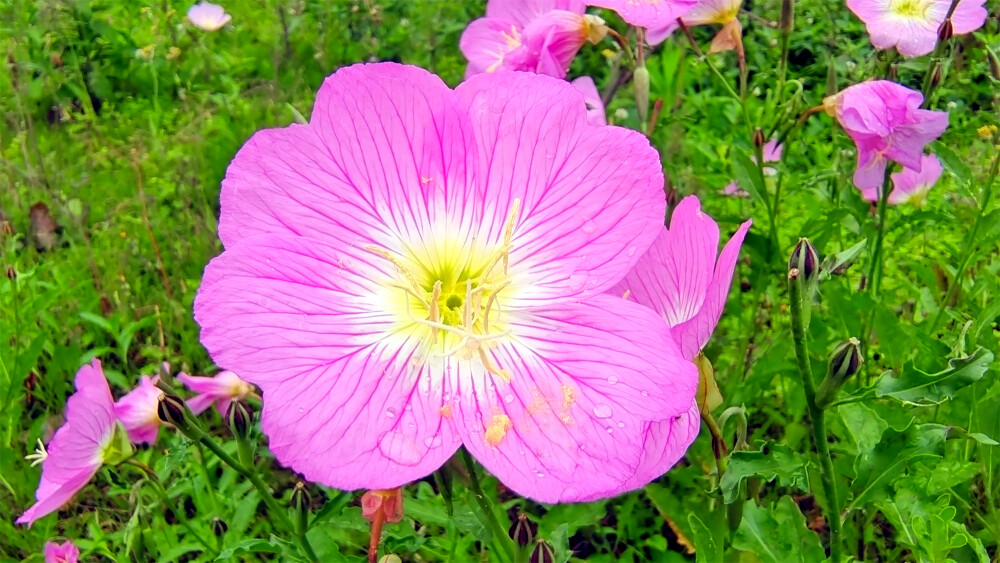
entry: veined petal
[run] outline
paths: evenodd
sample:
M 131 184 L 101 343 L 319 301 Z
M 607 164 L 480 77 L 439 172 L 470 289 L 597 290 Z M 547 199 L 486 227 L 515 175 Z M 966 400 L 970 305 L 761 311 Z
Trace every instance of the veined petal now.
M 459 42 L 460 50 L 469 62 L 466 74 L 467 78 L 480 73 L 508 70 L 504 62 L 508 54 L 521 47 L 523 39 L 520 27 L 505 18 L 495 17 L 487 17 L 472 21 L 464 30 Z
M 458 447 L 451 422 L 442 416 L 442 371 L 423 361 L 420 335 L 405 330 L 387 299 L 385 281 L 393 279 L 381 257 L 355 247 L 334 247 L 322 241 L 283 235 L 261 235 L 233 245 L 209 264 L 195 303 L 195 316 L 202 328 L 202 341 L 217 363 L 262 388 L 264 399 L 262 426 L 277 459 L 310 479 L 338 488 L 393 488 L 428 474 L 441 465 Z
M 471 115 L 479 148 L 479 201 L 485 206 L 479 240 L 499 240 L 506 226 L 507 210 L 513 209 L 515 199 L 520 200 L 520 211 L 513 231 L 510 270 L 522 282 L 515 299 L 517 306 L 603 292 L 622 278 L 653 241 L 664 216 L 663 175 L 658 155 L 642 134 L 621 128 L 588 126 L 583 96 L 564 81 L 522 73 L 507 73 L 502 76 L 477 75 L 455 90 Z
M 512 339 L 500 341 L 488 351 L 496 364 L 511 373 L 507 383 L 478 370 L 457 371 L 447 378 L 458 431 L 470 452 L 508 487 L 540 502 L 576 502 L 616 494 L 635 474 L 642 458 L 647 421 L 667 420 L 687 412 L 697 386 L 697 369 L 681 357 L 665 326 L 652 311 L 616 297 L 600 295 L 583 302 L 551 307 L 521 314 L 511 322 Z
M 373 241 L 399 253 L 400 240 L 414 240 L 430 223 L 456 222 L 455 229 L 477 220 L 465 208 L 471 188 L 474 151 L 468 120 L 452 92 L 439 78 L 419 68 L 391 63 L 347 66 L 328 77 L 319 91 L 310 124 L 260 131 L 237 153 L 223 183 L 220 236 L 227 247 L 251 235 L 265 233 L 284 233 L 338 241 L 346 245 Z
M 644 486 L 665 473 L 679 461 L 696 438 L 700 429 L 700 414 L 697 404 L 693 404 L 688 411 L 669 420 L 648 423 L 643 449 L 643 455 L 640 465 L 632 479 L 622 488 L 627 491 L 637 489 Z
M 504 19 L 513 23 L 520 29 L 527 27 L 533 20 L 552 10 L 564 10 L 579 14 L 584 14 L 586 6 L 582 0 L 492 0 L 487 3 L 486 12 L 487 17 Z
M 656 28 L 665 26 L 687 15 L 700 0 L 589 0 L 590 5 L 614 10 L 628 23 L 641 27 Z
M 29 528 L 37 520 L 57 510 L 72 499 L 89 481 L 96 473 L 101 465 L 97 464 L 91 467 L 82 468 L 69 475 L 65 475 L 60 482 L 47 482 L 43 480 L 36 494 L 38 501 L 22 514 L 17 520 L 16 524 L 28 524 Z M 42 484 L 47 484 L 43 491 Z

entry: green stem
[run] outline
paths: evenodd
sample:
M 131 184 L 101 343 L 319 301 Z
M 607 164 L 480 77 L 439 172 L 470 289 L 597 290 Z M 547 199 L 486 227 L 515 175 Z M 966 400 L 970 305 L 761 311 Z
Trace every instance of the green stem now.
M 209 498 L 211 508 L 213 515 L 222 517 L 218 507 L 214 489 L 215 485 L 211 477 L 207 461 L 200 443 L 195 442 L 197 453 L 199 460 L 199 465 L 202 471 L 205 482 L 205 490 L 206 494 Z
M 207 550 L 214 555 L 218 555 L 218 549 L 210 546 L 206 540 L 195 530 L 187 519 L 186 514 L 178 509 L 161 483 L 157 474 L 149 466 L 133 458 L 131 458 L 123 462 L 141 470 L 146 476 L 149 481 L 154 487 L 163 504 L 170 510 L 185 529 Z
M 877 211 L 877 224 L 876 238 L 874 243 L 871 261 L 868 272 L 866 290 L 874 300 L 878 300 L 883 267 L 883 251 L 887 210 L 887 203 L 891 186 L 891 166 L 887 165 L 884 175 Z M 870 347 L 870 341 L 872 335 L 876 308 L 873 303 L 864 327 L 862 346 L 866 354 Z
M 820 458 L 821 479 L 827 501 L 827 518 L 830 529 L 830 546 L 831 560 L 835 563 L 841 562 L 841 526 L 840 505 L 835 483 L 835 475 L 831 455 L 829 450 L 824 410 L 818 407 L 815 401 L 816 390 L 808 354 L 807 339 L 804 325 L 802 281 L 796 270 L 789 273 L 788 286 L 792 329 L 797 362 L 805 393 L 808 410 L 812 425 L 814 443 Z
M 512 543 L 509 541 L 503 527 L 498 520 L 491 504 L 484 492 L 479 481 L 472 458 L 466 450 L 462 447 L 461 452 L 464 463 L 469 473 L 471 486 L 473 494 L 482 511 L 484 512 L 487 522 L 496 541 L 502 548 L 506 561 L 515 561 L 515 555 Z
M 985 184 L 982 202 L 979 208 L 979 212 L 964 242 L 959 266 L 955 273 L 955 278 L 950 286 L 942 304 L 931 323 L 929 332 L 933 334 L 943 317 L 944 313 L 959 291 L 964 273 L 968 266 L 974 252 L 975 238 L 986 214 L 993 195 L 993 186 L 1000 170 L 1000 152 L 998 152 L 991 165 L 988 178 Z

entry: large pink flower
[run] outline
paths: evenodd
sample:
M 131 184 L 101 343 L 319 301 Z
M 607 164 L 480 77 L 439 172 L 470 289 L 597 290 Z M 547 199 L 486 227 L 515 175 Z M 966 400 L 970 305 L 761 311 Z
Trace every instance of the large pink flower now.
M 423 69 L 387 63 L 346 67 L 328 78 L 319 92 L 310 124 L 257 132 L 237 154 L 223 183 L 220 235 L 227 250 L 208 265 L 194 306 L 202 340 L 219 365 L 234 370 L 263 390 L 262 427 L 278 460 L 316 481 L 342 489 L 392 489 L 433 472 L 462 445 L 514 491 L 547 502 L 584 500 L 614 494 L 633 478 L 642 456 L 645 424 L 686 413 L 698 384 L 695 366 L 682 358 L 665 324 L 649 309 L 605 293 L 626 274 L 654 240 L 664 217 L 663 176 L 657 153 L 641 134 L 621 128 L 588 125 L 582 96 L 566 82 L 528 73 L 481 74 L 452 90 Z
M 628 298 L 655 311 L 668 325 L 686 359 L 694 359 L 709 340 L 723 312 L 741 246 L 752 221 L 745 221 L 719 253 L 719 228 L 713 219 L 701 211 L 698 199 L 693 195 L 682 200 L 674 210 L 669 228 L 663 228 L 650 249 L 622 281 L 613 288 L 611 293 Z M 697 403 L 691 400 L 685 413 L 670 420 L 648 423 L 645 451 L 641 466 L 629 488 L 638 487 L 664 473 L 679 460 L 698 434 L 700 417 Z
M 925 55 L 933 51 L 937 42 L 939 29 L 947 16 L 952 0 L 847 0 L 847 5 L 866 25 L 872 44 L 879 49 L 897 48 L 898 52 L 905 57 L 915 57 Z M 986 0 L 960 0 L 952 16 L 953 33 L 957 35 L 970 33 L 981 27 L 985 22 L 988 13 L 984 5 Z
M 893 205 L 908 203 L 920 206 L 924 203 L 927 193 L 939 179 L 943 171 L 942 166 L 935 155 L 924 155 L 921 162 L 920 170 L 905 168 L 901 171 L 892 174 L 893 189 L 889 194 L 887 203 Z M 867 201 L 878 202 L 881 192 L 881 185 L 869 189 L 863 190 L 862 195 Z
M 888 160 L 892 160 L 907 168 L 920 171 L 924 146 L 943 134 L 948 124 L 948 112 L 919 109 L 924 99 L 921 93 L 890 81 L 876 80 L 853 85 L 839 93 L 824 100 L 826 111 L 836 118 L 857 146 L 858 163 L 853 182 L 861 189 L 877 189 L 881 186 Z
M 78 548 L 70 541 L 60 544 L 51 541 L 47 541 L 44 546 L 43 554 L 45 563 L 78 563 L 80 553 Z
M 115 415 L 123 423 L 131 442 L 153 444 L 156 440 L 160 423 L 160 419 L 157 412 L 159 400 L 163 393 L 156 385 L 158 376 L 151 379 L 147 376 L 142 376 L 139 385 L 134 389 L 119 399 L 115 404 Z
M 200 414 L 214 404 L 220 414 L 225 415 L 229 408 L 231 401 L 249 396 L 253 391 L 252 386 L 231 371 L 223 371 L 212 377 L 198 377 L 181 373 L 176 377 L 189 389 L 198 394 L 187 401 L 187 405 L 194 414 Z
M 676 22 L 677 18 L 683 18 L 698 4 L 700 0 L 587 0 L 587 4 L 612 10 L 618 13 L 625 22 L 640 27 L 651 29 L 663 28 Z
M 76 392 L 67 400 L 65 422 L 56 432 L 46 449 L 41 447 L 38 454 L 31 457 L 42 461 L 42 475 L 36 494 L 37 502 L 16 520 L 18 524 L 26 523 L 30 526 L 36 520 L 60 508 L 85 486 L 103 464 L 122 454 L 119 441 L 115 440 L 116 424 L 113 399 L 99 361 L 95 358 L 92 363 L 81 368 L 75 378 Z
M 485 16 L 470 23 L 460 39 L 460 49 L 469 61 L 466 76 L 503 70 L 516 70 L 532 72 L 564 78 L 571 62 L 582 45 L 589 39 L 599 39 L 606 31 L 598 18 L 585 15 L 585 4 L 580 0 L 489 0 Z

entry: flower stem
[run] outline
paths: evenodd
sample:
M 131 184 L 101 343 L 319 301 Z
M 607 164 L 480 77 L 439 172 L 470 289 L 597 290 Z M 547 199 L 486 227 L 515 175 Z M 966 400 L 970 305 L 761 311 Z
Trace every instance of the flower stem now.
M 883 252 L 887 211 L 887 203 L 891 186 L 891 166 L 886 166 L 877 209 L 877 215 L 876 236 L 868 272 L 866 289 L 873 299 L 877 301 L 882 276 Z M 864 327 L 862 343 L 863 348 L 866 354 L 870 347 L 876 308 L 873 303 Z
M 513 561 L 515 558 L 513 547 L 510 541 L 507 541 L 507 536 L 503 527 L 498 520 L 491 504 L 484 492 L 479 481 L 472 458 L 466 450 L 462 447 L 461 452 L 463 461 L 469 473 L 471 487 L 474 496 L 481 509 L 484 513 L 495 540 L 501 547 L 507 561 Z
M 830 548 L 831 560 L 835 563 L 841 562 L 841 534 L 840 505 L 835 483 L 835 474 L 828 445 L 825 421 L 825 411 L 817 406 L 815 399 L 816 390 L 808 354 L 807 339 L 804 320 L 802 282 L 798 270 L 793 269 L 789 272 L 788 283 L 792 329 L 796 356 L 805 394 L 808 410 L 812 425 L 814 443 L 820 458 L 821 479 L 827 502 L 827 517 L 830 530 Z
M 162 485 L 158 476 L 153 469 L 144 463 L 134 458 L 130 458 L 123 463 L 125 463 L 141 470 L 146 476 L 148 480 L 153 486 L 164 505 L 170 510 L 185 529 L 214 556 L 217 556 L 219 552 L 217 548 L 211 547 L 205 539 L 195 530 L 187 519 L 185 513 L 179 510 L 173 502 L 169 495 Z

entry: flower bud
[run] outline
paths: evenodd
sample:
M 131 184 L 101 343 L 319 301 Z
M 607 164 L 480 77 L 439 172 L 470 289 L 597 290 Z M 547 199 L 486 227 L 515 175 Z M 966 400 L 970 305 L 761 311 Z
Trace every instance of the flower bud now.
M 931 88 L 936 88 L 941 82 L 943 78 L 943 71 L 942 66 L 940 61 L 933 61 L 931 69 L 930 82 Z
M 954 33 L 953 24 L 950 17 L 943 22 L 939 28 L 938 33 L 938 41 L 943 42 L 947 41 L 951 39 Z
M 987 50 L 986 54 L 988 61 L 991 75 L 995 80 L 1000 81 L 1000 59 L 998 59 L 997 55 L 991 51 Z
M 801 238 L 792 251 L 788 265 L 789 271 L 798 270 L 797 275 L 802 275 L 807 282 L 815 279 L 818 273 L 819 257 L 814 247 L 807 238 Z
M 638 117 L 641 124 L 645 124 L 648 116 L 649 104 L 650 82 L 650 75 L 646 67 L 642 66 L 635 69 L 633 77 L 633 85 Z
M 174 395 L 164 393 L 160 396 L 157 408 L 158 415 L 161 421 L 169 423 L 179 427 L 183 427 L 185 423 L 185 414 L 186 408 L 182 399 Z
M 794 24 L 794 0 L 782 0 L 780 13 L 779 26 L 779 30 L 783 35 L 787 35 L 791 34 Z
M 519 545 L 523 547 L 529 545 L 534 539 L 537 533 L 537 525 L 533 522 L 523 513 L 519 513 L 516 519 L 509 529 L 509 536 Z
M 228 526 L 224 521 L 217 517 L 213 517 L 211 524 L 211 528 L 214 534 L 218 537 L 223 536 L 228 530 Z
M 243 399 L 231 400 L 224 418 L 233 436 L 239 439 L 245 439 L 249 437 L 253 424 L 254 419 L 253 412 L 249 405 Z
M 291 506 L 299 513 L 308 513 L 310 509 L 312 498 L 305 485 L 302 481 L 298 481 L 293 490 L 290 501 Z
M 899 75 L 897 63 L 894 62 L 889 65 L 887 75 L 888 80 L 898 80 Z
M 387 554 L 380 558 L 378 563 L 401 563 L 402 561 L 398 555 L 394 554 Z
M 5 274 L 7 278 L 11 280 L 15 280 L 17 278 L 17 274 L 16 271 L 13 266 L 9 265 L 6 268 Z
M 859 339 L 851 337 L 848 341 L 842 343 L 836 347 L 830 357 L 827 375 L 820 385 L 816 392 L 815 401 L 820 408 L 824 408 L 833 403 L 839 390 L 846 380 L 858 372 L 863 362 Z
M 545 540 L 539 540 L 531 554 L 529 560 L 530 563 L 555 563 L 555 556 L 552 548 Z
M 756 147 L 761 148 L 767 143 L 763 130 L 759 127 L 757 127 L 754 132 L 752 141 Z

